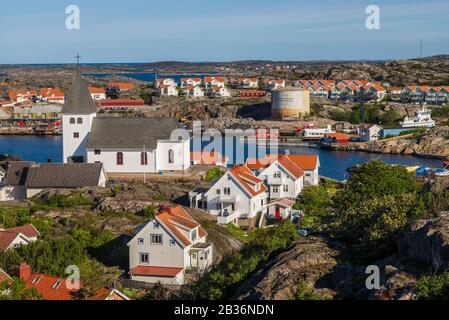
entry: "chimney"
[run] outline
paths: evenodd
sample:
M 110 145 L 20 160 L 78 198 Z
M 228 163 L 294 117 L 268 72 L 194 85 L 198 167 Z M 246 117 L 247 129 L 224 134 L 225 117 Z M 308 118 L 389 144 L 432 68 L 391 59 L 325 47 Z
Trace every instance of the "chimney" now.
M 20 265 L 15 267 L 15 275 L 21 279 L 26 280 L 29 278 L 30 278 L 32 270 L 30 266 L 25 262 L 22 262 Z

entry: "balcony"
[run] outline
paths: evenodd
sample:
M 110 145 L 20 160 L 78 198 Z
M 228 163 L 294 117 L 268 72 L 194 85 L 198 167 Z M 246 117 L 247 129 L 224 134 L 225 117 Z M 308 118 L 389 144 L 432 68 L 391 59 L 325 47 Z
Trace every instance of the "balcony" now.
M 229 212 L 228 210 L 223 210 L 219 212 L 217 219 L 218 224 L 223 224 L 225 225 L 233 222 L 234 220 L 239 218 L 240 216 L 240 212 L 238 211 Z
M 269 177 L 267 180 L 268 185 L 273 186 L 279 186 L 287 183 L 287 179 L 284 177 Z
M 223 195 L 223 194 L 219 196 L 219 201 L 220 203 L 231 204 L 236 203 L 238 200 L 236 196 L 227 195 Z

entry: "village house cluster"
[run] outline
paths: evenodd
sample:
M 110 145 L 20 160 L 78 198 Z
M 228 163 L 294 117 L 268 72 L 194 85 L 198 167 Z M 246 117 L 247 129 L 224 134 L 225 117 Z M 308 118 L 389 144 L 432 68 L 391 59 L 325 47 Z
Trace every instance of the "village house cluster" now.
M 372 82 L 361 80 L 343 80 L 338 82 L 333 80 L 316 79 L 318 80 L 299 80 L 295 83 L 295 87 L 308 90 L 313 97 L 321 97 L 331 99 L 349 99 L 357 97 L 366 97 L 378 100 L 385 98 L 387 91 L 381 84 L 380 82 Z
M 202 97 L 206 96 L 217 97 L 229 97 L 232 95 L 225 85 L 225 79 L 220 76 L 206 76 L 203 78 L 181 78 L 179 83 L 173 78 L 157 78 L 155 82 L 156 88 L 160 90 L 160 96 L 178 96 L 183 95 L 191 97 Z

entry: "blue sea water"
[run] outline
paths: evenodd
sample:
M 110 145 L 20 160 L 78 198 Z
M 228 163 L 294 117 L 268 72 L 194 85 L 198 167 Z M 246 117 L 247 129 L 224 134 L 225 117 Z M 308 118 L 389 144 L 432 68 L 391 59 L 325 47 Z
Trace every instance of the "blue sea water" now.
M 160 74 L 152 72 L 141 72 L 139 73 L 127 73 L 109 74 L 105 73 L 91 74 L 82 74 L 85 76 L 92 76 L 102 78 L 116 75 L 117 76 L 127 77 L 133 79 L 140 80 L 138 81 L 154 82 L 157 74 L 159 78 L 165 77 L 163 78 L 168 77 L 173 78 L 176 82 L 180 82 L 180 78 L 188 78 L 192 77 L 199 78 L 203 79 L 205 75 L 210 75 L 210 73 L 204 74 L 206 73 L 195 73 L 186 75 L 172 74 L 174 75 L 166 74 Z
M 348 176 L 347 169 L 357 164 L 364 163 L 374 160 L 381 160 L 389 164 L 400 164 L 409 166 L 442 167 L 442 161 L 434 159 L 413 156 L 377 154 L 358 152 L 354 152 L 332 151 L 323 149 L 305 148 L 289 148 L 289 153 L 294 154 L 312 153 L 319 155 L 321 165 L 320 174 L 327 177 L 339 180 L 345 180 Z M 23 160 L 27 160 L 39 162 L 47 162 L 49 159 L 54 162 L 62 162 L 62 136 L 43 137 L 37 136 L 0 136 L 0 154 L 5 154 L 18 156 Z M 225 150 L 225 155 L 229 157 L 232 163 L 242 163 L 248 154 L 246 149 L 245 156 L 240 159 L 236 158 L 235 146 L 233 150 Z M 279 148 L 279 153 L 285 153 L 285 149 Z M 245 148 L 249 148 L 246 144 Z

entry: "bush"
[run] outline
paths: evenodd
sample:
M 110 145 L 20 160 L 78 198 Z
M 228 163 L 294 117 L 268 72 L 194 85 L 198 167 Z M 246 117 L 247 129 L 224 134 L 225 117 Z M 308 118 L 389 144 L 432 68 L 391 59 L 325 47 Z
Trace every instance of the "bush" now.
M 227 258 L 218 265 L 214 267 L 212 271 L 208 273 L 195 284 L 193 285 L 192 289 L 197 299 L 229 299 L 235 291 L 236 287 L 256 270 L 260 266 L 266 263 L 270 255 L 278 250 L 285 249 L 297 236 L 296 227 L 290 222 L 284 222 L 274 227 L 256 230 L 250 240 L 244 247 L 240 253 L 231 256 Z
M 449 272 L 446 272 L 440 275 L 435 275 L 423 277 L 419 279 L 418 286 L 418 298 L 421 300 L 449 300 Z
M 206 176 L 205 180 L 208 182 L 215 181 L 213 180 L 217 180 L 220 178 L 224 175 L 224 173 L 222 169 L 218 167 L 214 167 L 216 168 L 211 169 L 206 172 Z

